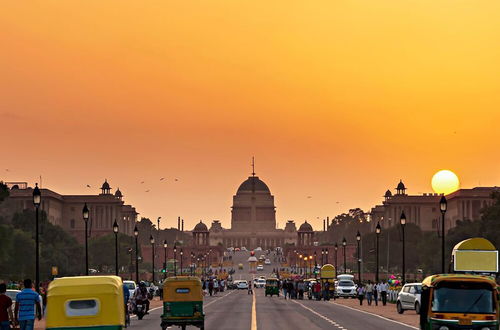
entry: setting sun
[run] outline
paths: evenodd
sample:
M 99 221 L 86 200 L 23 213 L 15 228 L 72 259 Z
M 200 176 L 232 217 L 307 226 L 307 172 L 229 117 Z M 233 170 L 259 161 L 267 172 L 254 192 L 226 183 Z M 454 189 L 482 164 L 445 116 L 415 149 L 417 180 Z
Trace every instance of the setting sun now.
M 449 194 L 459 189 L 460 183 L 458 178 L 456 174 L 451 171 L 447 170 L 441 170 L 434 175 L 431 182 L 433 190 L 437 193 Z

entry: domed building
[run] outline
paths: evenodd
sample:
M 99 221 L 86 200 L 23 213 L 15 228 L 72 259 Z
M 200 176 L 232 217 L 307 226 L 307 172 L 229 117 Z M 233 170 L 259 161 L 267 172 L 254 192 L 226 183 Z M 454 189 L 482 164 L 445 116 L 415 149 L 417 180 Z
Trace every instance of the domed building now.
M 290 228 L 296 229 L 289 220 L 287 230 L 277 229 L 276 214 L 276 208 L 274 202 L 274 197 L 266 183 L 253 173 L 253 174 L 240 184 L 233 198 L 233 203 L 231 213 L 231 229 L 221 229 L 217 222 L 217 226 L 212 225 L 210 232 L 210 239 L 211 245 L 221 244 L 226 247 L 244 247 L 251 249 L 258 247 L 265 248 L 283 247 L 287 244 L 296 244 L 297 240 L 297 234 L 295 230 L 290 230 Z

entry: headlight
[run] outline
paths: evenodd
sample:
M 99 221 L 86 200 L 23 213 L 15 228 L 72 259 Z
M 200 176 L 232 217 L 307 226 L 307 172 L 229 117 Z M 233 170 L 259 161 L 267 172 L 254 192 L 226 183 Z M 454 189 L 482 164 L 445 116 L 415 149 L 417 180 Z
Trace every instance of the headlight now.
M 448 330 L 450 329 L 446 326 L 443 326 L 439 327 L 439 330 Z

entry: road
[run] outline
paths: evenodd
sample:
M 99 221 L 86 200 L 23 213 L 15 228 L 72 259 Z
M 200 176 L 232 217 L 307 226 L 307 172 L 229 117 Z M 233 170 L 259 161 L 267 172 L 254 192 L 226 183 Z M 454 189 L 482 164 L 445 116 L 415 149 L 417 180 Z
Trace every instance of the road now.
M 308 300 L 286 300 L 282 297 L 265 297 L 263 289 L 254 289 L 254 295 L 248 295 L 247 290 L 231 290 L 217 296 L 205 297 L 204 302 L 204 310 L 206 315 L 205 328 L 209 330 L 213 329 L 224 330 L 256 330 L 301 329 L 314 330 L 318 329 L 365 330 L 382 330 L 415 329 L 409 326 L 373 315 L 348 308 L 331 302 Z M 154 310 L 142 320 L 132 319 L 131 329 L 160 329 L 160 316 L 163 310 L 159 309 Z M 236 278 L 252 278 L 253 275 L 243 270 L 236 274 Z M 249 256 L 243 253 L 234 260 L 238 261 Z M 265 271 L 270 271 L 278 265 L 267 265 Z M 193 327 L 189 329 L 197 329 Z

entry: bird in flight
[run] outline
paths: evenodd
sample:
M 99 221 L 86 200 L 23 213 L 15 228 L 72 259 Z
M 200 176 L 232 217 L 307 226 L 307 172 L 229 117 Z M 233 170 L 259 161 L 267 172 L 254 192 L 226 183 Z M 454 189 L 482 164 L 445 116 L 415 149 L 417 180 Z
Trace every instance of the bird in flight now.
M 149 192 L 150 190 L 149 189 L 144 192 Z
M 166 178 L 163 177 L 159 179 L 161 180 L 159 181 L 162 181 Z
M 307 196 L 308 199 L 311 199 L 313 197 L 311 196 Z
M 9 169 L 5 169 L 5 171 L 9 172 L 10 170 Z
M 144 184 L 144 181 L 139 182 L 142 184 Z
M 175 180 L 176 181 L 178 181 L 177 177 Z
M 91 185 L 87 184 L 86 187 L 91 188 Z

